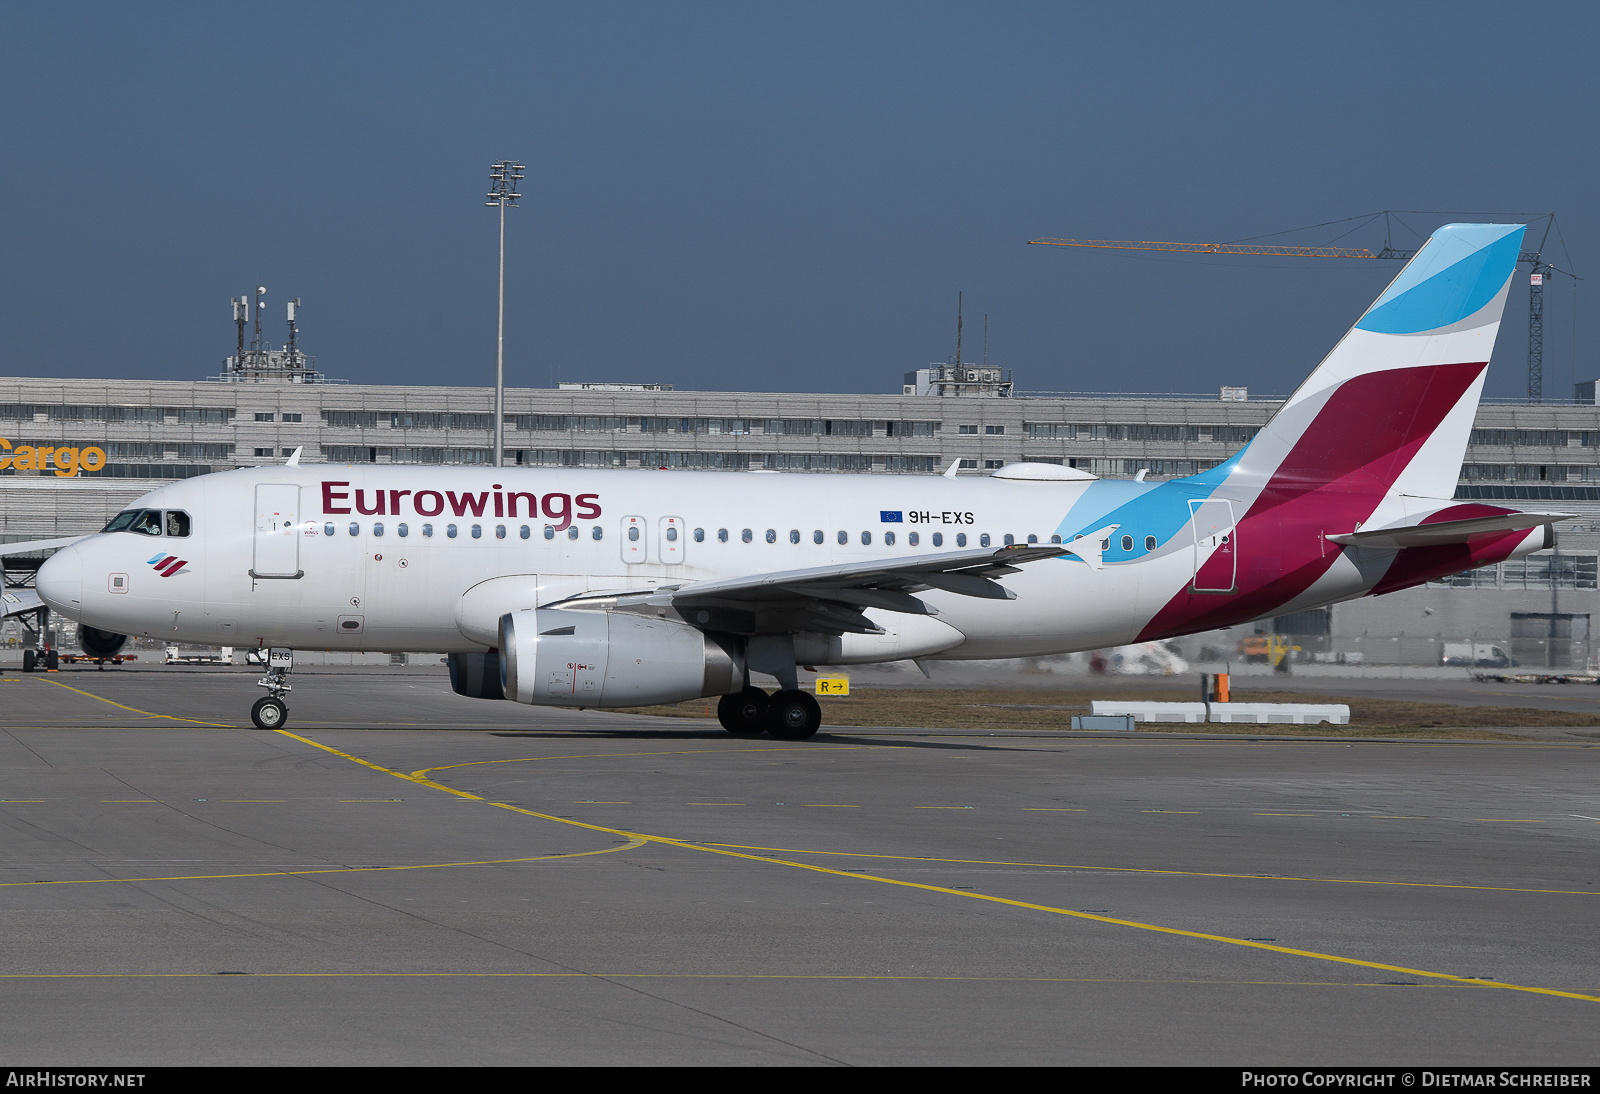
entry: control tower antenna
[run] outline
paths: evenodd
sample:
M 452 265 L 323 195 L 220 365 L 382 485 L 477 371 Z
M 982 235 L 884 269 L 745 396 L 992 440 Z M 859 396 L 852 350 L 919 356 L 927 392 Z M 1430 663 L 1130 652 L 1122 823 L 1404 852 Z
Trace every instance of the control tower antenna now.
M 958 315 L 956 352 L 954 364 L 959 369 L 962 363 L 962 293 L 958 291 Z
M 498 467 L 503 466 L 504 450 L 504 297 L 505 273 L 505 212 L 508 207 L 515 208 L 519 195 L 517 191 L 518 184 L 524 176 L 524 165 L 507 160 L 491 164 L 491 183 L 486 202 L 486 206 L 499 208 L 500 232 L 497 348 L 497 356 L 494 410 L 494 447 L 492 465 Z
M 249 319 L 249 295 L 242 295 L 231 300 L 233 311 L 234 320 L 237 326 L 238 336 L 237 363 L 242 366 L 245 346 L 245 327 Z
M 261 313 L 262 303 L 266 290 L 264 286 L 258 286 L 255 293 L 254 339 L 251 344 L 252 351 L 261 351 L 266 348 L 262 340 L 261 323 Z

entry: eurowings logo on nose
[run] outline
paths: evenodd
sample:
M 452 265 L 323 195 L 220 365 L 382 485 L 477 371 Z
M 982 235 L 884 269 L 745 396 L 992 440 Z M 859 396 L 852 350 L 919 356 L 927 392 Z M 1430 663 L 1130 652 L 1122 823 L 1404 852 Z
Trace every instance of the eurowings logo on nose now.
M 174 555 L 159 554 L 145 563 L 153 568 L 164 577 L 170 577 L 182 573 L 189 572 L 185 567 L 187 561 Z

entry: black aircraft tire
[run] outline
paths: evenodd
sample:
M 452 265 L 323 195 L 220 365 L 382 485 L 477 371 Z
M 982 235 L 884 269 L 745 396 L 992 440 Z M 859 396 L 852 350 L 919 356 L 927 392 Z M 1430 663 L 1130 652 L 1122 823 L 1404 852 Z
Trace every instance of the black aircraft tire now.
M 770 734 L 777 739 L 795 741 L 808 739 L 816 733 L 821 723 L 821 710 L 815 699 L 808 693 L 796 689 L 777 692 L 770 700 L 767 727 Z
M 36 671 L 36 652 L 30 648 L 23 651 L 23 661 L 22 672 L 27 673 L 31 673 Z
M 717 715 L 720 724 L 731 734 L 742 737 L 759 735 L 768 728 L 767 720 L 769 701 L 767 694 L 759 688 L 750 687 L 737 694 L 723 696 L 718 702 Z
M 281 700 L 271 697 L 263 697 L 254 704 L 251 711 L 251 719 L 258 729 L 267 730 L 281 729 L 287 722 L 287 707 Z
M 52 649 L 47 652 L 45 659 L 45 666 L 47 671 L 58 671 L 59 663 L 59 654 L 57 650 Z

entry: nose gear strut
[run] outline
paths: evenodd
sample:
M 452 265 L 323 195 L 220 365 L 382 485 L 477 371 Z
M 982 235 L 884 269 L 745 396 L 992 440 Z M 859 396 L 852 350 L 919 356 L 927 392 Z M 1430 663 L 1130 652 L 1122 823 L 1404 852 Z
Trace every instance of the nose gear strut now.
M 251 718 L 257 728 L 265 730 L 279 729 L 287 723 L 288 708 L 281 697 L 293 689 L 287 682 L 287 677 L 293 666 L 293 650 L 286 648 L 273 648 L 268 651 L 266 662 L 268 667 L 266 674 L 255 683 L 259 686 L 267 689 L 268 695 L 256 701 L 251 710 Z

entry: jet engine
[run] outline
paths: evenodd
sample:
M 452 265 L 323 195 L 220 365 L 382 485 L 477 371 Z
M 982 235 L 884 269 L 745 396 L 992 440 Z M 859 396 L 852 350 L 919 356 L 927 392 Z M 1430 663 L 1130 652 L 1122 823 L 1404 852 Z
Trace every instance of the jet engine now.
M 486 653 L 450 653 L 447 657 L 452 688 L 456 693 L 466 697 L 493 700 L 504 700 L 506 696 L 502 689 L 499 653 L 492 650 Z
M 96 658 L 108 658 L 114 656 L 120 652 L 128 640 L 128 635 L 101 630 L 81 624 L 77 627 L 77 637 L 78 643 L 83 652 Z
M 619 613 L 554 609 L 524 609 L 501 616 L 499 633 L 501 677 L 506 698 L 527 704 L 576 707 L 638 706 L 741 692 L 745 678 L 742 651 L 683 623 Z

